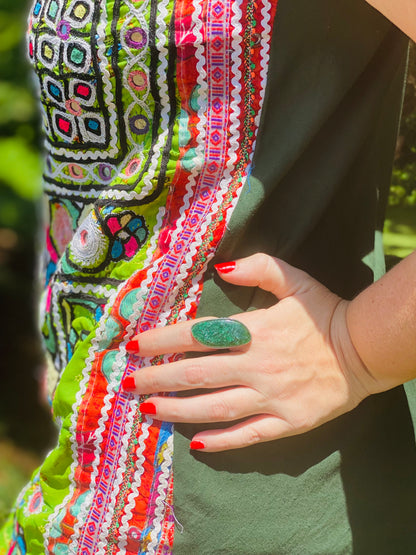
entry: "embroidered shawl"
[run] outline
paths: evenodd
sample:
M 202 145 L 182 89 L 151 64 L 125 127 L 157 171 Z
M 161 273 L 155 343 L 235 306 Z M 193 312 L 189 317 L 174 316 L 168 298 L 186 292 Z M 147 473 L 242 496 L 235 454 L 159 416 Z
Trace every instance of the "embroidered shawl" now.
M 53 415 L 60 429 L 58 443 L 19 498 L 9 534 L 14 534 L 9 552 L 98 554 L 171 553 L 174 532 L 172 459 L 173 453 L 172 425 L 141 414 L 138 410 L 139 398 L 119 390 L 121 379 L 135 367 L 175 360 L 181 354 L 131 361 L 124 347 L 135 333 L 157 326 L 163 326 L 194 317 L 207 264 L 214 255 L 250 170 L 266 83 L 275 0 L 36 0 L 30 18 L 28 48 L 37 76 L 47 151 L 44 179 L 49 218 L 42 307 L 42 331 L 48 354 Z

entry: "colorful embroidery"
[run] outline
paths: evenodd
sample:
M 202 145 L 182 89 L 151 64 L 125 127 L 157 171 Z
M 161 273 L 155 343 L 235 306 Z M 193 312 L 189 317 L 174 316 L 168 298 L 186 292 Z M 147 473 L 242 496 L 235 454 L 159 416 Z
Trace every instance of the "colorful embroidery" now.
M 124 346 L 135 332 L 195 317 L 204 272 L 219 243 L 248 174 L 254 150 L 266 80 L 271 34 L 276 1 L 260 0 L 116 0 L 112 2 L 84 0 L 36 0 L 30 21 L 29 52 L 37 71 L 48 151 L 45 174 L 45 189 L 49 202 L 50 223 L 47 230 L 46 289 L 43 306 L 43 332 L 49 355 L 60 378 L 53 400 L 53 413 L 60 427 L 59 443 L 42 464 L 36 489 L 27 488 L 15 513 L 30 553 L 131 554 L 135 553 L 164 554 L 172 551 L 174 520 L 172 505 L 173 480 L 171 471 L 173 451 L 172 425 L 143 416 L 138 410 L 139 399 L 119 390 L 121 378 L 135 368 L 177 359 L 181 354 L 153 359 L 129 358 Z

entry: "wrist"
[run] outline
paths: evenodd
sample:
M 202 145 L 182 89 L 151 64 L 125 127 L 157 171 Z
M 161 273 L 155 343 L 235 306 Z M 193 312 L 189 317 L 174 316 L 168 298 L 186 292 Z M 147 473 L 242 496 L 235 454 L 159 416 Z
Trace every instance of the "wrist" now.
M 330 325 L 330 336 L 331 344 L 340 368 L 344 375 L 345 379 L 348 384 L 351 396 L 351 400 L 354 406 L 358 405 L 364 398 L 372 394 L 382 391 L 382 387 L 368 369 L 361 358 L 352 340 L 349 330 L 347 320 L 347 315 L 351 301 L 340 300 L 333 313 Z
M 363 291 L 349 303 L 346 318 L 351 340 L 364 364 L 377 381 L 381 390 L 386 390 L 406 382 L 416 377 L 416 283 L 415 279 L 416 271 L 416 252 L 407 257 L 380 279 Z

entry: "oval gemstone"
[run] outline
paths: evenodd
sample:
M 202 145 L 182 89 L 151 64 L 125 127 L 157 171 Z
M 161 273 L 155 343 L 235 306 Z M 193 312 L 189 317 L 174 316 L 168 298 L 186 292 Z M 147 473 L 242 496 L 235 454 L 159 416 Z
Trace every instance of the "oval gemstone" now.
M 199 322 L 193 325 L 191 329 L 191 333 L 195 340 L 202 345 L 218 349 L 223 349 L 241 346 L 248 344 L 251 340 L 251 334 L 245 325 L 235 320 L 227 318 L 220 318 Z

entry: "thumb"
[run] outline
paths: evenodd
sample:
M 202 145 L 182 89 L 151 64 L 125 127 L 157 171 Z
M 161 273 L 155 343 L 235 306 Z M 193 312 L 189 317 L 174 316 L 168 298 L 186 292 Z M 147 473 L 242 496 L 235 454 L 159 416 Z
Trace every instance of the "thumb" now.
M 318 283 L 315 279 L 305 272 L 281 260 L 262 253 L 258 253 L 248 257 L 227 263 L 214 265 L 221 278 L 228 282 L 236 285 L 249 286 L 257 286 L 266 291 L 270 292 L 280 299 L 308 291 Z

